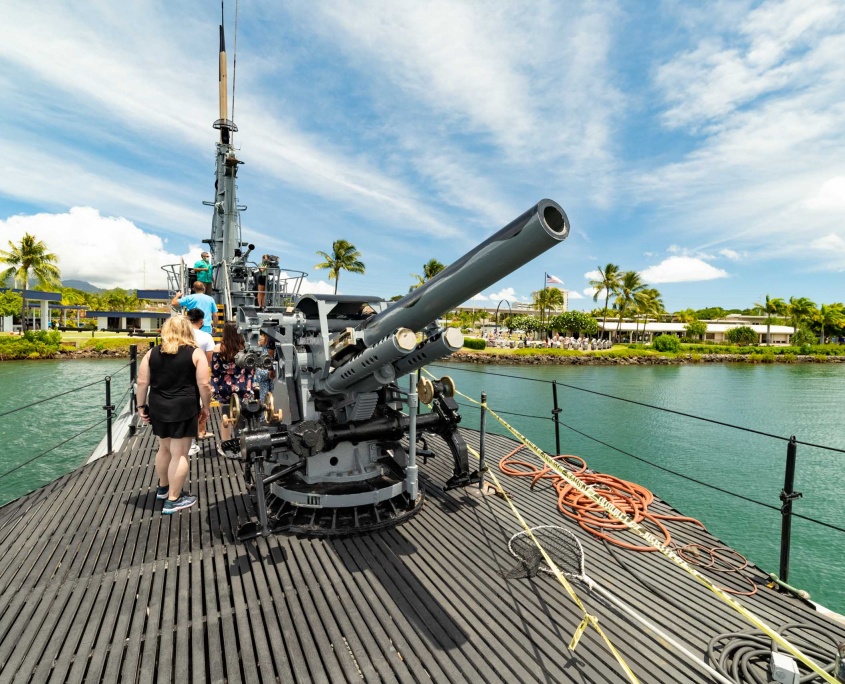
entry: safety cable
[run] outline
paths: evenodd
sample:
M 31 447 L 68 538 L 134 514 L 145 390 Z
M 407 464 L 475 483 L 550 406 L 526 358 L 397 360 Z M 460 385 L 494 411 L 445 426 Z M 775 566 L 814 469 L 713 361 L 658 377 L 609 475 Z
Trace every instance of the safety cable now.
M 554 419 L 546 416 L 541 416 L 505 411 L 499 411 L 500 414 L 535 419 L 537 420 L 552 421 L 553 423 Z M 460 406 L 473 409 L 478 409 L 478 407 L 473 405 L 462 402 L 455 402 Z
M 832 684 L 838 683 L 822 668 L 760 619 L 743 604 L 720 589 L 707 578 L 667 547 L 650 532 L 623 512 L 593 489 L 589 487 L 558 463 L 526 437 L 510 425 L 485 403 L 483 404 L 456 390 L 455 394 L 482 406 L 493 418 L 497 420 L 553 471 L 567 481 L 570 485 L 622 523 L 635 534 L 658 550 L 665 557 L 690 575 L 767 635 L 780 646 L 824 679 Z M 537 544 L 546 561 L 549 562 L 548 554 Z M 430 371 L 423 369 L 430 376 Z M 586 617 L 583 626 L 587 622 Z
M 607 447 L 621 454 L 632 458 L 655 468 L 674 475 L 680 478 L 700 485 L 705 487 L 758 505 L 779 512 L 781 508 L 706 482 L 664 466 L 629 452 L 590 435 L 562 421 L 558 421 L 560 425 L 590 440 Z M 792 516 L 841 532 L 845 532 L 845 528 L 792 511 Z M 542 416 L 515 413 L 504 411 L 496 411 L 501 415 L 513 415 L 521 417 L 555 422 L 553 418 Z M 456 401 L 459 405 L 479 411 L 479 406 Z
M 57 444 L 38 455 L 16 466 L 7 472 L 0 474 L 0 480 L 19 469 L 27 465 L 51 452 L 94 428 L 105 423 L 107 419 L 104 418 L 69 438 Z
M 461 368 L 453 370 L 507 378 L 512 379 L 552 384 L 619 401 L 674 414 L 693 419 L 775 439 L 789 442 L 791 438 L 733 424 L 692 414 L 617 396 L 558 381 L 552 381 L 507 374 Z M 845 453 L 844 449 L 808 442 L 795 439 L 796 444 L 818 448 L 839 453 Z M 440 364 L 429 364 L 429 367 L 448 369 L 448 366 Z
M 40 400 L 24 406 L 22 406 L 0 414 L 0 418 L 4 417 L 11 414 L 37 405 L 72 393 L 100 383 L 104 383 L 106 379 L 101 379 L 65 392 Z
M 92 386 L 105 381 L 105 376 L 104 378 L 55 395 L 44 399 L 39 400 L 30 404 L 16 408 L 6 412 L 0 413 L 0 418 L 17 412 L 52 400 Z M 132 365 L 132 361 L 118 368 L 107 377 L 111 378 L 117 373 Z

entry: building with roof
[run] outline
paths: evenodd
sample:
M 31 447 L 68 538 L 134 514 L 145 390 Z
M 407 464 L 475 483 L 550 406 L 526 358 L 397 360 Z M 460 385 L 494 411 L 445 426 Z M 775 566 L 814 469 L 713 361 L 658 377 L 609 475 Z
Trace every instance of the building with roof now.
M 50 314 L 51 309 L 63 309 L 61 302 L 62 297 L 61 293 L 53 292 L 46 292 L 28 289 L 26 295 L 32 322 L 31 327 L 40 327 L 45 330 L 49 328 L 51 315 Z M 13 324 L 13 316 L 0 317 L 0 331 L 11 332 L 20 327 Z M 11 292 L 23 296 L 23 290 L 15 288 L 0 288 L 0 292 Z M 31 319 L 28 314 L 27 319 Z
M 599 330 L 608 330 L 613 337 L 619 331 L 619 336 L 624 339 L 651 342 L 657 335 L 666 334 L 682 337 L 687 336 L 686 323 L 649 321 L 644 324 L 640 321 L 623 320 L 620 328 L 618 320 L 608 319 L 604 328 L 601 320 L 598 321 Z M 764 323 L 766 316 L 747 316 L 735 314 L 719 321 L 701 321 L 707 326 L 703 341 L 718 343 L 728 343 L 726 335 L 729 330 L 743 326 L 749 327 L 758 335 L 758 344 L 767 344 L 767 325 Z M 789 326 L 771 324 L 768 329 L 771 336 L 771 344 L 789 345 L 795 329 Z

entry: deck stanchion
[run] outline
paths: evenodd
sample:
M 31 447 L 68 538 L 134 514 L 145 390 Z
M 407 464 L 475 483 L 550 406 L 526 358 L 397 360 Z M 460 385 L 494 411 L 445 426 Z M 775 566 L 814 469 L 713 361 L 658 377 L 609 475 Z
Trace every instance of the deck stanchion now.
M 557 388 L 557 384 L 556 380 L 552 380 L 553 408 L 552 412 L 555 426 L 555 436 L 556 450 L 555 455 L 560 455 L 561 451 L 560 440 L 560 434 L 559 415 L 561 411 L 558 404 Z
M 485 464 L 486 458 L 485 446 L 486 424 L 486 402 L 487 396 L 485 392 L 481 392 L 480 422 L 479 447 L 479 481 L 478 488 L 483 491 L 486 468 Z
M 135 389 L 137 377 L 137 347 L 136 343 L 129 346 L 130 362 L 129 371 L 130 369 L 130 410 L 133 414 L 137 411 Z
M 417 422 L 417 415 L 419 404 L 416 385 L 412 374 L 409 378 L 408 404 L 409 424 L 408 440 L 409 438 L 408 459 L 408 463 L 406 469 L 406 492 L 409 497 L 408 505 L 411 509 L 415 504 L 419 491 L 419 487 L 417 459 L 417 430 L 416 426 Z
M 792 506 L 793 501 L 802 497 L 802 493 L 793 491 L 797 451 L 796 437 L 792 435 L 788 443 L 784 485 L 784 489 L 780 493 L 782 521 L 780 565 L 780 579 L 783 583 L 788 581 L 790 548 Z
M 112 418 L 115 407 L 111 402 L 111 376 L 105 376 L 105 405 L 103 407 L 107 414 L 106 422 L 107 454 L 110 455 L 113 453 L 112 428 Z

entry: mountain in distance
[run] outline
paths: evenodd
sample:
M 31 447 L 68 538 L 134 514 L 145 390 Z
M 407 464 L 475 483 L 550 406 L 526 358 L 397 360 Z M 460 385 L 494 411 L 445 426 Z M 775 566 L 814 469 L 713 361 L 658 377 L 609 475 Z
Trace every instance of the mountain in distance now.
M 102 293 L 102 288 L 97 287 L 86 281 L 69 279 L 70 280 L 62 280 L 62 287 L 69 287 L 89 293 Z

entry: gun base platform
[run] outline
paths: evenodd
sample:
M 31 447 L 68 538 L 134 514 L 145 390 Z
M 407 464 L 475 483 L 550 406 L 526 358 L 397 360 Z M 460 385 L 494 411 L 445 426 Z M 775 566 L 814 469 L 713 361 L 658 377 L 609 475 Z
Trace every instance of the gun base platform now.
M 359 505 L 338 507 L 313 507 L 299 506 L 271 494 L 268 500 L 268 516 L 272 532 L 283 532 L 314 537 L 335 537 L 357 535 L 390 528 L 403 523 L 413 517 L 422 509 L 424 501 L 423 489 L 420 489 L 418 496 L 413 501 L 406 492 L 402 491 L 397 495 L 375 503 L 363 503 Z

